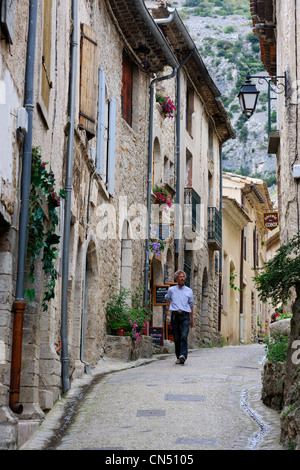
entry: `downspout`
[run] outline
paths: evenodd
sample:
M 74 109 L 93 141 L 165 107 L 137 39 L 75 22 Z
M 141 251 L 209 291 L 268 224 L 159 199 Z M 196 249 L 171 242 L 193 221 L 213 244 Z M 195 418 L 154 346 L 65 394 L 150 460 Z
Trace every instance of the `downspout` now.
M 170 13 L 169 17 L 165 18 L 159 18 L 155 19 L 156 24 L 164 24 L 172 22 L 174 18 L 174 14 L 175 8 L 170 8 L 169 6 L 168 11 Z
M 239 331 L 240 341 L 243 345 L 244 344 L 243 333 L 243 285 L 244 263 L 244 229 L 243 227 L 241 234 L 241 249 L 240 270 L 240 299 L 239 320 Z M 245 196 L 249 194 L 253 191 L 255 187 L 253 183 L 251 183 L 250 188 L 247 192 L 242 192 L 242 206 L 244 209 L 245 203 Z
M 148 155 L 148 170 L 147 193 L 147 231 L 146 236 L 145 259 L 145 286 L 144 299 L 146 303 L 148 300 L 148 283 L 150 268 L 149 262 L 150 248 L 150 231 L 151 209 L 151 199 L 152 177 L 153 139 L 153 124 L 154 92 L 154 85 L 158 82 L 172 78 L 177 74 L 177 70 L 178 69 L 174 68 L 172 73 L 166 76 L 153 79 L 150 85 L 150 100 L 149 123 L 149 132 Z
M 71 61 L 70 84 L 70 96 L 69 111 L 70 121 L 68 137 L 67 160 L 65 186 L 66 196 L 64 220 L 63 255 L 62 256 L 62 287 L 61 310 L 61 352 L 62 374 L 62 388 L 64 394 L 69 388 L 69 368 L 67 328 L 68 284 L 69 262 L 69 248 L 70 234 L 71 212 L 72 173 L 73 159 L 74 132 L 75 112 L 76 86 L 77 59 L 78 37 L 78 4 L 77 0 L 72 0 L 72 19 L 73 27 L 71 45 Z
M 26 251 L 27 239 L 27 231 L 30 197 L 31 173 L 32 149 L 33 119 L 34 107 L 34 71 L 36 40 L 37 18 L 38 0 L 30 0 L 29 7 L 28 39 L 27 50 L 25 82 L 25 90 L 24 105 L 28 115 L 28 131 L 24 138 L 21 190 L 21 207 L 19 223 L 19 236 L 18 259 L 16 290 L 16 298 L 13 305 L 14 317 L 12 344 L 10 387 L 10 393 L 9 404 L 12 411 L 18 414 L 23 413 L 23 406 L 19 402 L 22 351 L 23 329 L 23 315 L 25 308 L 24 294 L 25 290 Z
M 179 269 L 178 263 L 179 255 L 179 245 L 180 235 L 179 231 L 182 227 L 179 227 L 180 216 L 179 212 L 180 202 L 180 163 L 181 165 L 180 156 L 180 147 L 181 143 L 180 134 L 180 117 L 181 107 L 180 103 L 181 99 L 181 70 L 182 68 L 191 56 L 191 52 L 181 63 L 178 68 L 177 75 L 177 96 L 176 101 L 177 101 L 176 124 L 176 196 L 175 200 L 176 204 L 176 212 L 175 217 L 176 229 L 177 233 L 175 235 L 175 272 Z

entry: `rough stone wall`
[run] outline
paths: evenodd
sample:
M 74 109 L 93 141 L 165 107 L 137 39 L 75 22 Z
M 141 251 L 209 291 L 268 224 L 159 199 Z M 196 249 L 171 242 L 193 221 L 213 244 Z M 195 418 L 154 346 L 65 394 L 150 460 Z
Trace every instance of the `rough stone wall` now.
M 293 176 L 293 164 L 299 164 L 298 132 L 300 120 L 299 111 L 299 95 L 298 91 L 299 85 L 299 63 L 297 59 L 300 49 L 300 37 L 297 24 L 299 12 L 299 5 L 290 0 L 276 1 L 277 43 L 277 68 L 280 75 L 286 72 L 287 76 L 287 100 L 282 93 L 279 97 L 279 118 L 280 144 L 277 156 L 278 172 L 278 185 L 280 220 L 280 238 L 281 244 L 285 243 L 300 229 L 298 216 L 299 192 L 299 183 Z M 300 339 L 299 319 L 300 317 L 298 299 L 293 308 L 294 313 L 291 325 L 291 340 L 287 363 L 285 393 L 285 406 L 294 408 L 282 422 L 283 429 L 282 437 L 288 445 L 292 442 L 296 449 L 300 449 L 299 436 L 299 422 L 300 418 L 299 401 L 299 366 L 292 361 L 293 354 L 292 344 Z M 291 299 L 295 300 L 295 294 Z
M 299 100 L 297 77 L 299 76 L 299 65 L 296 58 L 299 51 L 300 43 L 300 38 L 295 29 L 294 1 L 290 0 L 285 0 L 276 2 L 277 40 L 277 67 L 279 75 L 287 74 L 287 98 L 282 94 L 278 95 L 279 107 L 278 120 L 279 118 L 280 142 L 279 152 L 277 156 L 277 161 L 279 173 L 279 183 L 280 187 L 278 192 L 279 196 L 280 222 L 280 238 L 282 244 L 287 242 L 299 228 L 299 221 L 297 221 L 297 199 L 299 199 L 299 187 L 293 177 L 293 164 L 299 164 L 298 152 L 297 131 L 300 121 L 298 110 Z
M 299 350 L 300 326 L 300 291 L 299 287 L 297 292 L 298 296 L 292 308 L 293 316 L 291 320 L 291 330 L 285 374 L 284 401 L 284 409 L 281 418 L 281 441 L 287 446 L 292 446 L 293 449 L 300 450 L 300 369 Z
M 13 44 L 9 45 L 1 30 L 0 53 L 0 140 L 1 144 L 0 153 L 0 298 L 0 421 L 1 425 L 0 442 L 0 449 L 13 449 L 15 444 L 17 432 L 17 420 L 8 407 L 9 397 L 12 325 L 13 321 L 12 306 L 15 296 L 16 269 L 18 240 L 17 232 L 18 228 L 18 219 L 20 207 L 20 181 L 22 165 L 22 140 L 17 133 L 17 109 L 24 106 L 24 83 L 27 29 L 28 23 L 28 2 L 15 2 L 15 16 Z

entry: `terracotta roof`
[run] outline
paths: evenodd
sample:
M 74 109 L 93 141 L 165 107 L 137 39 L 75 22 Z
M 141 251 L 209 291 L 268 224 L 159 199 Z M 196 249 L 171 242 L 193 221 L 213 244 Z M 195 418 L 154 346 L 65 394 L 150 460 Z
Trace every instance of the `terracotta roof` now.
M 273 0 L 250 0 L 250 10 L 252 18 L 253 28 L 253 33 L 258 36 L 259 36 L 261 53 L 261 59 L 268 73 L 272 76 L 276 76 L 277 69 L 276 64 L 276 7 Z
M 271 200 L 266 182 L 261 179 L 257 178 L 248 177 L 228 172 L 223 172 L 223 178 L 231 179 L 231 180 L 242 183 L 249 189 L 253 184 L 255 188 L 255 194 L 258 199 L 263 206 L 264 209 L 273 209 L 273 204 Z
M 155 23 L 143 2 L 138 2 L 134 0 L 105 0 L 108 11 L 121 34 L 124 40 L 124 44 L 135 63 L 143 70 L 147 72 L 151 72 L 155 73 L 162 70 L 166 66 L 170 65 L 170 57 L 173 55 L 171 50 L 165 42 L 163 37 L 160 33 L 159 28 L 155 28 Z M 153 34 L 145 21 L 145 14 L 148 21 L 153 23 L 156 34 Z M 140 3 L 143 7 L 141 9 Z

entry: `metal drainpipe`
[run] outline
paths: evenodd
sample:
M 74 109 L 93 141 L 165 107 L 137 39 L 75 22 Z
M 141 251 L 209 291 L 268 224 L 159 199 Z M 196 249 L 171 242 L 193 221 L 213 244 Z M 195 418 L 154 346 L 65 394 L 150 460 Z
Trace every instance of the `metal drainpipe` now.
M 28 132 L 24 138 L 21 190 L 21 207 L 19 225 L 18 268 L 16 286 L 16 299 L 13 305 L 14 316 L 11 363 L 10 392 L 9 404 L 12 411 L 18 414 L 23 413 L 23 406 L 19 402 L 22 351 L 23 327 L 23 315 L 25 308 L 24 294 L 25 288 L 26 251 L 27 239 L 27 231 L 30 197 L 31 173 L 33 116 L 34 110 L 34 70 L 36 39 L 37 16 L 38 0 L 30 0 L 29 7 L 28 39 L 27 48 L 25 83 L 25 94 L 24 105 L 28 115 Z
M 150 230 L 151 208 L 151 199 L 152 177 L 152 165 L 153 143 L 153 118 L 154 96 L 154 86 L 157 82 L 169 79 L 174 77 L 178 69 L 174 68 L 172 73 L 166 76 L 153 79 L 150 85 L 150 100 L 149 123 L 149 133 L 148 156 L 148 171 L 147 194 L 147 232 L 146 236 L 145 259 L 145 286 L 144 299 L 146 303 L 148 300 L 148 287 L 149 271 L 150 267 L 149 263 L 150 247 Z
M 174 18 L 174 14 L 175 8 L 168 8 L 168 12 L 170 13 L 169 17 L 165 18 L 159 18 L 155 19 L 156 24 L 164 24 L 172 22 Z
M 239 325 L 239 329 L 240 341 L 243 345 L 244 341 L 243 336 L 243 283 L 244 261 L 244 229 L 243 227 L 241 234 L 241 249 L 240 270 L 240 299 L 239 320 L 240 318 Z M 244 206 L 245 196 L 253 191 L 255 187 L 253 183 L 251 183 L 251 186 L 249 190 L 245 192 L 242 192 L 242 206 L 244 209 Z
M 180 141 L 180 114 L 181 108 L 180 104 L 181 94 L 181 70 L 191 56 L 191 52 L 181 63 L 178 68 L 177 75 L 177 101 L 176 124 L 176 199 L 176 209 L 177 213 L 175 215 L 176 230 L 177 232 L 175 236 L 175 271 L 179 270 L 178 269 L 179 247 L 179 240 L 180 234 L 178 233 L 181 228 L 179 226 L 179 222 L 180 192 Z
M 62 374 L 62 389 L 64 394 L 69 388 L 69 368 L 67 328 L 68 285 L 69 261 L 70 221 L 71 223 L 71 203 L 72 181 L 73 149 L 74 141 L 76 86 L 77 56 L 78 40 L 78 0 L 72 0 L 72 19 L 73 27 L 71 45 L 71 63 L 70 86 L 70 100 L 69 107 L 70 123 L 68 135 L 67 164 L 65 186 L 66 196 L 64 220 L 63 255 L 62 256 L 62 286 L 61 309 L 61 352 Z

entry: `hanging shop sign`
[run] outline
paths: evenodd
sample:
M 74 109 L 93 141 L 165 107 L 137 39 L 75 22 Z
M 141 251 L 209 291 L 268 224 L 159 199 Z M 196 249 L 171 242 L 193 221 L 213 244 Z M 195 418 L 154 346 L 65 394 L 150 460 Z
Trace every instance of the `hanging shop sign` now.
M 271 231 L 277 228 L 279 224 L 279 216 L 277 211 L 273 212 L 267 212 L 263 213 L 263 222 L 264 226 L 266 229 Z

